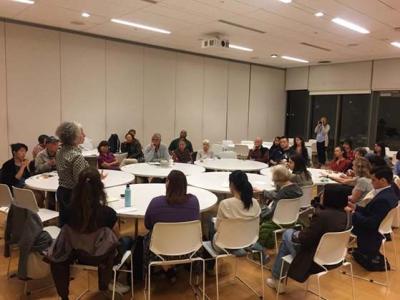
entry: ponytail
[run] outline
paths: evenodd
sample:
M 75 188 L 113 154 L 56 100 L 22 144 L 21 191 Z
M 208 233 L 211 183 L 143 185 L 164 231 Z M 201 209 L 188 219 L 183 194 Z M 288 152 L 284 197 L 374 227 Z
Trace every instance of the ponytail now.
M 245 209 L 248 210 L 252 207 L 253 203 L 253 188 L 251 184 L 248 180 L 247 174 L 241 171 L 237 170 L 237 171 L 232 172 L 229 177 L 229 181 L 235 188 L 240 194 L 240 198 L 243 203 Z

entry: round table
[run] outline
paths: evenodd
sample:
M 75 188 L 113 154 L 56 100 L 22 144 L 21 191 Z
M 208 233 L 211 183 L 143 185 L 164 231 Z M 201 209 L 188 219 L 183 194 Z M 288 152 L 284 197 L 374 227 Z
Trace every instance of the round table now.
M 326 174 L 326 170 L 319 169 L 313 168 L 309 168 L 307 169 L 311 174 L 314 185 L 324 185 L 332 183 L 338 183 L 321 175 Z M 268 168 L 260 171 L 261 174 L 267 177 L 270 182 L 272 182 L 272 172 L 273 168 Z
M 174 163 L 170 166 L 162 166 L 158 163 L 138 163 L 134 164 L 126 165 L 121 168 L 124 172 L 130 173 L 140 177 L 149 177 L 166 178 L 172 170 L 178 170 L 183 172 L 186 176 L 205 172 L 205 169 L 203 167 L 191 164 L 179 163 Z
M 213 192 L 220 193 L 230 193 L 229 184 L 229 176 L 230 172 L 208 172 L 206 173 L 198 174 L 186 177 L 189 185 L 208 190 Z M 262 190 L 267 190 L 271 191 L 275 189 L 275 188 L 271 180 L 268 180 L 268 177 L 262 175 L 251 173 L 246 173 L 253 187 Z
M 195 161 L 195 164 L 211 170 L 226 171 L 243 170 L 241 171 L 249 172 L 258 171 L 268 167 L 267 164 L 256 161 L 251 160 L 229 159 L 207 159 Z
M 150 202 L 155 197 L 165 195 L 165 184 L 136 184 L 131 186 L 131 207 L 125 207 L 123 194 L 125 193 L 125 186 L 119 186 L 106 189 L 108 205 L 114 209 L 120 217 L 137 218 L 143 218 Z M 195 195 L 198 199 L 200 207 L 200 211 L 205 211 L 212 208 L 217 202 L 217 196 L 214 194 L 206 190 L 189 186 L 187 192 Z
M 36 190 L 52 192 L 56 192 L 59 185 L 58 176 L 57 172 L 51 172 L 49 173 L 45 173 L 33 176 L 28 178 L 25 182 L 26 186 L 32 189 Z M 105 179 L 103 179 L 103 183 L 106 188 L 121 185 L 125 185 L 129 183 L 133 182 L 135 177 L 131 174 L 125 172 L 113 170 L 103 170 L 103 174 L 107 175 Z

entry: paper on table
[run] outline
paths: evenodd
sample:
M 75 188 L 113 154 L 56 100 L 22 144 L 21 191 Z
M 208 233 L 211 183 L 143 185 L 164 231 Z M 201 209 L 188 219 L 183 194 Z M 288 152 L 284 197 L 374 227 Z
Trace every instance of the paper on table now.
M 137 211 L 137 208 L 135 207 L 123 207 L 125 208 L 118 209 L 118 213 L 122 213 L 126 212 Z
M 116 202 L 116 201 L 120 201 L 121 198 L 119 197 L 113 196 L 115 197 L 109 196 L 107 198 L 107 203 Z

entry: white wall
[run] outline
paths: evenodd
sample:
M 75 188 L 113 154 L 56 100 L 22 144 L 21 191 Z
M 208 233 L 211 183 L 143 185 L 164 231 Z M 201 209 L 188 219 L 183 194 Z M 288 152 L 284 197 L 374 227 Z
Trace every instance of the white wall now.
M 226 138 L 238 141 L 259 136 L 268 139 L 283 133 L 286 98 L 284 88 L 286 71 L 194 55 L 120 42 L 17 24 L 0 22 L 0 163 L 9 157 L 8 144 L 19 141 L 27 143 L 30 148 L 34 147 L 38 135 L 42 133 L 53 134 L 61 120 L 74 120 L 82 123 L 88 136 L 92 137 L 96 145 L 101 139 L 108 138 L 111 133 L 117 133 L 123 140 L 123 134 L 129 129 L 134 128 L 143 145 L 148 144 L 153 133 L 160 132 L 166 145 L 182 128 L 186 129 L 196 148 L 200 147 L 202 139 L 207 138 L 216 143 Z

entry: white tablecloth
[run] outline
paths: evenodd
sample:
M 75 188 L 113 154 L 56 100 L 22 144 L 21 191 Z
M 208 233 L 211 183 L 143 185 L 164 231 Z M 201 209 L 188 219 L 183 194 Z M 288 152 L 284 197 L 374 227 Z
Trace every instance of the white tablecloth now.
M 135 164 L 132 164 L 124 166 L 121 169 L 126 172 L 133 174 L 136 176 L 145 177 L 149 177 L 166 178 L 172 170 L 179 170 L 183 172 L 186 176 L 205 172 L 205 169 L 203 167 L 191 164 L 178 163 L 174 163 L 170 166 L 164 167 L 158 164 L 148 163 L 139 163 Z
M 311 173 L 313 182 L 316 185 L 324 185 L 330 183 L 338 183 L 334 181 L 325 177 L 320 176 L 326 174 L 326 170 L 312 168 L 308 168 L 308 170 Z M 260 171 L 261 174 L 267 177 L 270 182 L 272 182 L 272 169 L 274 168 L 267 168 L 269 169 L 264 169 Z
M 199 160 L 195 162 L 196 165 L 204 167 L 204 168 L 212 170 L 227 171 L 241 170 L 246 172 L 257 171 L 268 167 L 268 165 L 257 161 L 248 160 L 230 159 L 206 159 L 202 161 Z
M 58 175 L 55 171 L 50 173 L 46 173 L 30 177 L 25 182 L 26 186 L 30 188 L 36 190 L 55 192 L 58 187 Z M 135 177 L 131 174 L 125 172 L 113 170 L 103 170 L 103 173 L 108 175 L 103 181 L 106 188 L 120 185 L 124 185 L 133 182 Z
M 114 209 L 120 217 L 143 218 L 150 202 L 155 197 L 165 195 L 165 184 L 135 184 L 131 186 L 131 207 L 125 207 L 123 194 L 125 193 L 125 187 L 121 186 L 105 189 L 108 197 L 108 205 Z M 189 186 L 188 188 L 188 192 L 196 196 L 199 201 L 201 211 L 205 211 L 213 207 L 217 202 L 217 196 L 214 194 L 206 190 Z
M 229 184 L 229 176 L 230 172 L 208 172 L 206 173 L 198 174 L 186 177 L 189 185 L 208 190 L 213 192 L 220 193 L 230 193 Z M 275 188 L 273 185 L 271 180 L 269 180 L 267 176 L 257 174 L 249 173 L 247 175 L 253 187 L 262 190 L 274 190 Z

